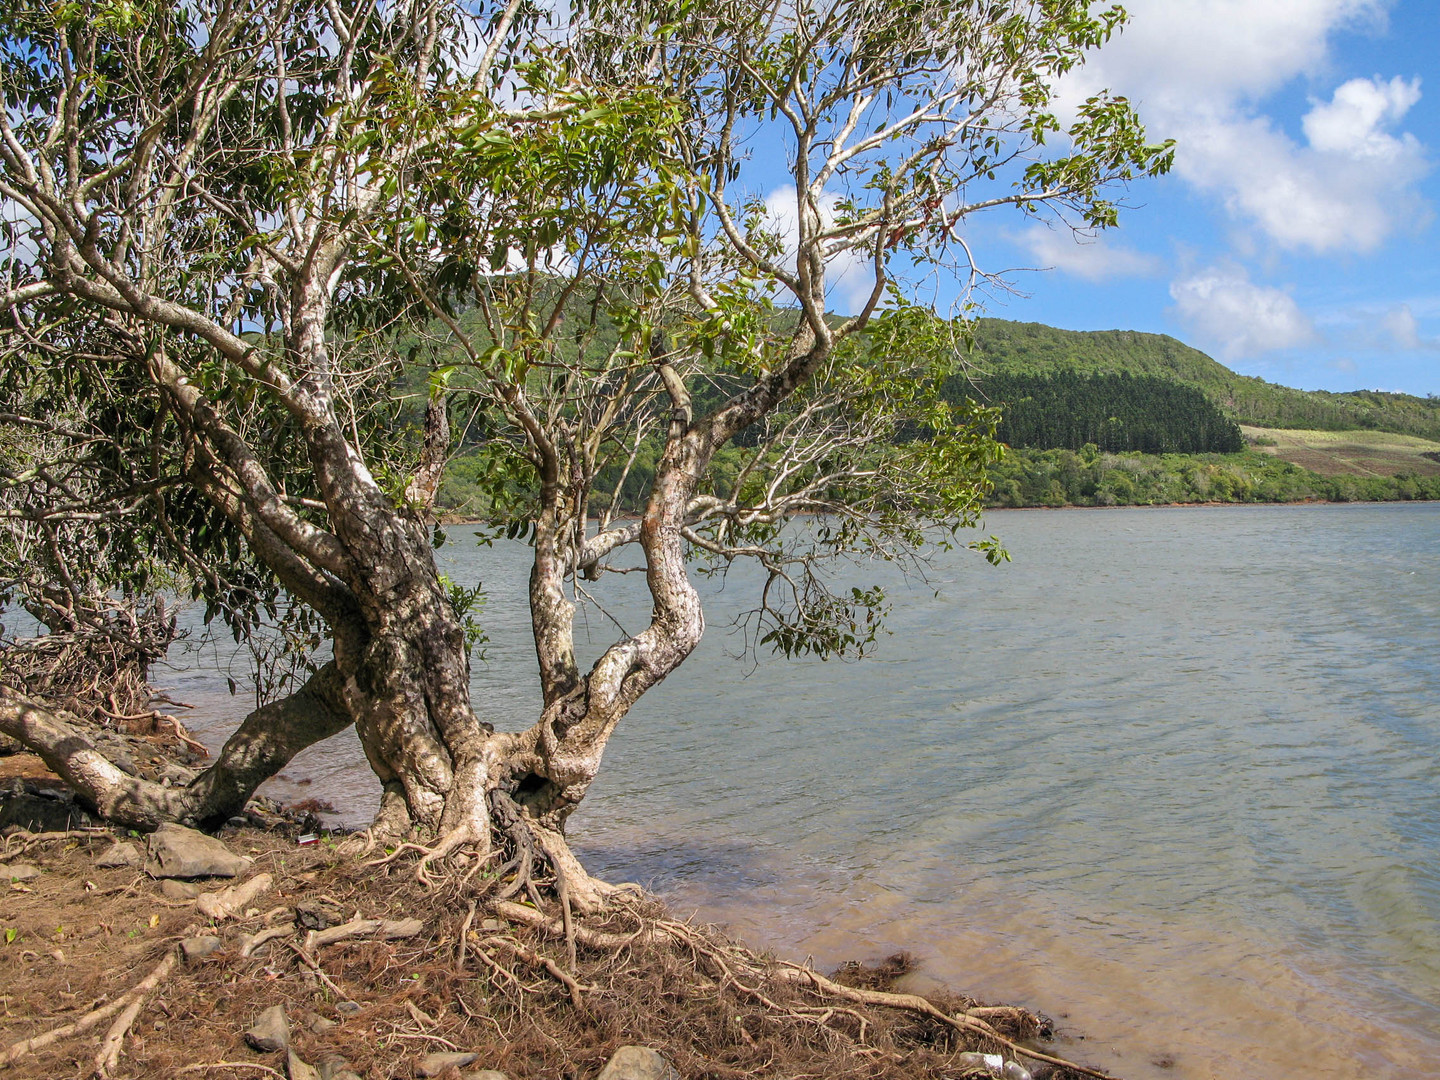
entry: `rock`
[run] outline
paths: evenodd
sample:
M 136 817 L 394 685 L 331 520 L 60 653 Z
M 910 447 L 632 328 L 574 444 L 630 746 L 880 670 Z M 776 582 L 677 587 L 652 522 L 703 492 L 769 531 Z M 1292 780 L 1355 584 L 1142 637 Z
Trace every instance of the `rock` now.
M 321 902 L 310 902 L 296 905 L 296 920 L 299 926 L 308 930 L 323 930 L 345 921 L 345 915 L 337 906 Z
M 353 1001 L 340 1001 L 335 1007 L 337 1012 L 346 1015 L 354 1015 L 360 1012 L 362 1007 L 360 1004 Z
M 233 917 L 243 912 L 247 906 L 271 887 L 272 879 L 270 874 L 262 873 L 242 885 L 231 886 L 215 892 L 206 893 L 196 898 L 196 908 L 203 916 L 218 921 Z
M 316 1016 L 312 1018 L 307 1026 L 312 1033 L 317 1035 L 321 1035 L 338 1026 L 337 1022 L 322 1016 Z
M 203 886 L 193 883 L 170 879 L 165 879 L 161 885 L 161 893 L 165 898 L 173 900 L 191 900 L 196 898 L 204 891 Z
M 42 871 L 33 865 L 16 863 L 0 867 L 0 878 L 8 879 L 11 883 L 25 882 L 41 876 Z
M 207 935 L 183 938 L 179 946 L 186 963 L 192 963 L 210 955 L 218 950 L 223 943 L 218 936 Z
M 353 1071 L 347 1068 L 338 1072 L 327 1078 L 322 1078 L 322 1080 L 363 1080 L 363 1078 Z
M 599 1074 L 597 1080 L 679 1080 L 679 1075 L 660 1053 L 650 1048 L 631 1045 L 618 1048 Z
M 318 1072 L 319 1080 L 336 1080 L 343 1077 L 355 1075 L 348 1061 L 342 1057 L 333 1057 L 321 1063 Z
M 462 1072 L 461 1076 L 462 1080 L 510 1080 L 510 1077 L 504 1072 L 496 1070 L 481 1070 L 477 1071 Z
M 321 1080 L 321 1073 L 300 1058 L 291 1049 L 288 1053 L 287 1062 L 287 1073 L 289 1080 Z
M 276 1004 L 264 1010 L 251 1028 L 244 1035 L 246 1042 L 254 1049 L 266 1053 L 288 1049 L 290 1041 L 290 1029 L 283 1007 Z
M 249 866 L 249 861 L 235 854 L 222 842 L 201 832 L 181 826 L 167 823 L 160 826 L 149 838 L 146 870 L 152 877 L 165 878 L 235 877 Z
M 421 1077 L 436 1077 L 452 1068 L 458 1068 L 472 1063 L 480 1055 L 476 1053 L 454 1052 L 434 1052 L 420 1059 L 416 1066 L 416 1074 Z
M 117 841 L 109 848 L 100 854 L 95 861 L 95 866 L 99 868 L 119 868 L 123 867 L 138 868 L 143 865 L 144 857 L 140 851 L 133 843 L 126 841 Z

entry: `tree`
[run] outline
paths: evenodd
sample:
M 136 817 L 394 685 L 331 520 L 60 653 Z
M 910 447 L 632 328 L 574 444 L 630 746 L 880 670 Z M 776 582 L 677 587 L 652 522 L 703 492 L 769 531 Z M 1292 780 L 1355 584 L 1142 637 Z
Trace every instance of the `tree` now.
M 937 390 L 953 366 L 951 327 L 906 299 L 892 275 L 959 262 L 970 285 L 980 278 L 961 231 L 971 215 L 1003 206 L 1101 228 L 1115 221 L 1114 185 L 1168 168 L 1169 147 L 1150 144 L 1123 99 L 1091 98 L 1052 152 L 1051 84 L 1121 25 L 1119 9 L 1093 15 L 1083 0 L 1014 5 L 940 0 L 757 4 L 732 0 L 581 4 L 561 34 L 516 0 L 478 17 L 435 0 L 377 10 L 363 3 L 213 1 L 183 8 L 108 0 L 98 3 L 14 5 L 5 16 L 0 192 L 15 209 L 3 302 L 8 328 L 14 423 L 42 427 L 60 458 L 85 463 L 88 446 L 42 405 L 60 387 L 99 426 L 110 464 L 88 460 L 84 498 L 67 498 L 44 479 L 6 476 L 11 531 L 83 526 L 83 500 L 104 508 L 92 526 L 142 539 L 172 583 L 187 584 L 243 638 L 276 621 L 303 639 L 318 618 L 328 641 L 299 687 L 260 706 L 189 789 L 162 789 L 117 772 L 64 717 L 8 688 L 0 698 L 0 729 L 29 744 L 109 817 L 138 824 L 223 819 L 300 748 L 354 723 L 384 792 L 375 831 L 425 844 L 418 874 L 450 854 L 503 842 L 546 858 L 582 906 L 601 897 L 564 845 L 564 823 L 594 778 L 607 741 L 632 704 L 686 659 L 705 629 L 692 575 L 753 557 L 769 571 L 751 623 L 757 643 L 785 651 L 864 652 L 885 611 L 879 590 L 830 590 L 823 565 L 831 557 L 914 559 L 978 518 L 995 415 L 969 402 L 948 406 Z M 544 709 L 528 731 L 493 732 L 468 698 L 467 595 L 435 571 L 433 503 L 447 456 L 458 448 L 481 458 L 492 520 L 533 545 L 530 602 Z M 571 640 L 575 610 L 627 551 L 637 553 L 654 604 L 650 622 L 582 670 Z M 789 161 L 794 227 L 788 233 L 755 195 L 753 141 L 771 142 Z M 853 314 L 826 311 L 836 259 L 869 282 Z M 395 402 L 421 371 L 424 400 Z M 620 515 L 625 489 L 643 508 L 635 521 Z

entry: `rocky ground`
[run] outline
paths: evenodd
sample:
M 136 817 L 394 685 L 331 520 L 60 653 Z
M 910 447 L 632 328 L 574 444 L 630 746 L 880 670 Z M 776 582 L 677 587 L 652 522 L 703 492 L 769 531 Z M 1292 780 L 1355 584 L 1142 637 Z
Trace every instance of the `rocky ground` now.
M 1039 1017 L 945 993 L 928 999 L 887 992 L 907 964 L 848 968 L 833 979 L 747 951 L 711 929 L 676 923 L 652 900 L 636 896 L 597 916 L 565 920 L 557 904 L 507 901 L 484 872 L 429 890 L 415 879 L 413 858 L 301 833 L 314 825 L 257 805 L 214 838 L 173 826 L 145 836 L 86 826 L 64 796 L 10 758 L 0 757 L 0 803 L 31 806 L 25 828 L 11 821 L 0 844 L 0 1065 L 16 1077 L 287 1077 L 291 1080 L 344 1080 L 431 1076 L 493 1080 L 736 1080 L 742 1077 L 892 1078 L 993 1076 L 1066 1078 L 1104 1075 L 1059 1063 Z

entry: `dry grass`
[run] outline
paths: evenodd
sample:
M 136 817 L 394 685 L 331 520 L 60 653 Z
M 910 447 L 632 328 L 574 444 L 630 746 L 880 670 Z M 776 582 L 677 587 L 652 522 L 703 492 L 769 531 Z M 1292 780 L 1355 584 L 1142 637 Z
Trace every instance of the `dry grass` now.
M 1423 476 L 1440 474 L 1440 444 L 1416 437 L 1385 432 L 1357 431 L 1339 432 L 1264 428 L 1241 426 L 1247 440 L 1269 439 L 1274 445 L 1258 444 L 1254 448 L 1324 476 L 1351 475 L 1365 477 L 1390 476 L 1408 472 Z
M 128 1035 L 116 1077 L 168 1077 L 196 1063 L 243 1062 L 285 1072 L 283 1055 L 249 1051 L 242 1034 L 262 1008 L 283 1003 L 294 1028 L 294 1050 L 314 1066 L 340 1056 L 368 1080 L 410 1077 L 421 1054 L 452 1048 L 480 1053 L 474 1068 L 500 1068 L 516 1080 L 589 1080 L 619 1045 L 639 1043 L 660 1049 L 687 1080 L 742 1080 L 770 1076 L 905 1080 L 965 1076 L 956 1055 L 970 1049 L 998 1050 L 1002 1042 L 950 1026 L 918 1011 L 876 1008 L 828 995 L 778 963 L 745 950 L 713 929 L 674 924 L 652 900 L 615 904 L 602 919 L 586 919 L 571 970 L 565 942 L 487 912 L 483 894 L 425 893 L 404 861 L 376 868 L 324 845 L 302 848 L 280 833 L 247 830 L 224 834 L 233 849 L 250 855 L 276 882 L 248 917 L 203 931 L 222 936 L 223 948 L 202 961 L 179 966 L 147 1001 Z M 22 857 L 44 868 L 44 875 L 0 895 L 0 925 L 13 940 L 0 946 L 0 1048 L 65 1024 L 135 985 L 180 938 L 203 929 L 192 904 L 163 898 L 156 882 L 133 870 L 99 870 L 92 862 L 108 838 L 35 843 Z M 337 917 L 423 918 L 425 930 L 410 939 L 385 942 L 360 939 L 316 950 L 317 972 L 296 954 L 304 939 L 288 929 L 298 907 L 325 909 Z M 18 1060 L 9 1075 L 28 1078 L 88 1077 L 104 1025 Z M 836 980 L 868 991 L 886 989 L 912 965 L 899 956 L 875 968 L 846 966 Z M 1034 1018 L 1015 1009 L 982 1013 L 1003 1035 L 1028 1038 Z M 286 936 L 253 958 L 241 958 L 242 937 L 269 926 L 287 926 Z M 266 1076 L 262 1070 L 218 1067 L 198 1074 L 216 1078 Z M 943 1010 L 964 1010 L 977 1003 L 954 994 L 936 1002 Z M 579 1006 L 546 961 L 578 983 Z M 1034 1075 L 1063 1079 L 1069 1070 L 1040 1065 Z M 316 1016 L 338 1022 L 319 1034 L 307 1026 Z M 459 966 L 461 936 L 468 916 L 464 967 Z M 12 857 L 24 840 L 18 833 L 6 841 Z M 352 1015 L 336 1009 L 342 999 L 360 1006 Z

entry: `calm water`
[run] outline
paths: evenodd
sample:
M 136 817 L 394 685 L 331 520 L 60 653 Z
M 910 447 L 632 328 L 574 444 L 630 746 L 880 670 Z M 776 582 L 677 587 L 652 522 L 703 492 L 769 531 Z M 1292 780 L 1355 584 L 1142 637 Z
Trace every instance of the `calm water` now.
M 699 654 L 642 701 L 616 734 L 600 779 L 571 830 L 594 872 L 647 884 L 699 918 L 725 922 L 751 941 L 828 964 L 905 947 L 924 959 L 926 973 L 981 996 L 1023 1002 L 1060 1017 L 1068 1053 L 1131 1078 L 1440 1076 L 1440 505 L 1230 508 L 992 513 L 985 526 L 1007 542 L 1015 562 L 995 570 L 967 552 L 944 557 L 927 585 L 895 589 L 894 631 L 875 660 L 853 664 L 734 660 L 741 643 L 724 625 L 755 593 L 740 575 L 710 589 L 710 629 Z M 478 710 L 501 726 L 524 726 L 537 712 L 523 598 L 524 551 L 476 548 L 459 528 L 443 554 L 452 577 L 492 589 L 486 620 L 493 641 L 473 683 Z M 297 759 L 275 789 L 285 799 L 314 794 L 363 819 L 376 790 L 350 733 Z M 223 718 L 243 710 L 212 674 L 187 669 L 168 680 L 214 718 L 192 726 L 223 739 Z M 632 630 L 647 609 L 638 575 L 616 580 L 606 610 Z M 612 624 L 592 611 L 593 652 L 608 642 Z

